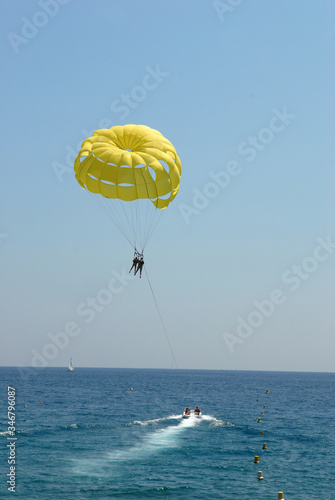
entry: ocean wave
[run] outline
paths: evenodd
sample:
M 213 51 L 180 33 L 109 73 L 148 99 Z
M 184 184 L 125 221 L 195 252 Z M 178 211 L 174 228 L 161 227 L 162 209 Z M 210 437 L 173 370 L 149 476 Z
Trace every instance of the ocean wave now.
M 79 429 L 106 429 L 113 428 L 113 425 L 99 424 L 84 424 L 72 423 L 72 424 L 61 426 L 57 426 L 34 429 L 16 429 L 15 432 L 17 434 L 28 434 L 32 435 L 37 434 L 39 435 L 44 434 L 50 434 L 57 433 L 60 431 L 71 431 Z M 5 436 L 8 434 L 8 430 L 3 432 L 0 432 L 0 436 Z
M 32 434 L 35 432 L 32 430 L 27 430 L 19 429 L 15 429 L 15 435 L 18 434 Z M 10 431 L 2 431 L 4 432 L 0 432 L 0 436 L 5 436 L 12 435 L 8 432 Z
M 202 420 L 207 421 L 209 421 L 211 427 L 234 427 L 234 424 L 228 421 L 221 420 L 209 415 L 203 415 L 202 418 Z

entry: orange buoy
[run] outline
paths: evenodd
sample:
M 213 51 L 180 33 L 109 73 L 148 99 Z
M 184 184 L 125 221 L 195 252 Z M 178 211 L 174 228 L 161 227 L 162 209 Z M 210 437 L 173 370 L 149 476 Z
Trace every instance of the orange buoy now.
M 263 435 L 263 431 L 262 432 L 261 430 L 260 435 Z
M 259 456 L 256 455 L 254 458 L 254 463 L 259 463 Z
M 258 423 L 262 422 L 261 421 L 261 418 L 259 416 L 258 418 Z
M 263 448 L 261 449 L 267 449 L 267 444 L 265 443 L 263 443 Z

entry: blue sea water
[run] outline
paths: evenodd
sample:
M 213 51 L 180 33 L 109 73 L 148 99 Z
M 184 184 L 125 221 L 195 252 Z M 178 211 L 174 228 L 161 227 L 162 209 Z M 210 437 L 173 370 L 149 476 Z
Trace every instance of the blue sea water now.
M 122 369 L 76 369 L 71 373 L 59 368 L 46 368 L 31 372 L 14 368 L 0 368 L 0 497 L 33 500 L 172 498 L 177 499 L 200 498 L 276 500 L 278 491 L 283 491 L 285 500 L 328 500 L 335 498 L 334 465 L 334 396 L 335 374 L 310 373 Z M 7 411 L 8 401 L 8 386 L 15 388 L 15 438 L 15 493 L 8 491 L 9 449 L 8 444 L 12 438 L 8 433 Z M 203 412 L 203 419 L 181 419 L 184 406 L 194 407 L 198 404 Z M 256 479 L 259 469 L 263 472 L 264 481 Z M 259 456 L 259 464 L 254 463 L 255 454 Z

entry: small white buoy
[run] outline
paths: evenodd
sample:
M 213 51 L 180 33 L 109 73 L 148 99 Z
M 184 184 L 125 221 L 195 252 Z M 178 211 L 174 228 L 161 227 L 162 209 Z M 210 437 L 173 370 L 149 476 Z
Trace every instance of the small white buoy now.
M 258 480 L 263 480 L 264 478 L 262 472 L 263 471 L 258 471 Z
M 284 500 L 283 493 L 284 492 L 278 492 L 278 495 L 277 500 Z

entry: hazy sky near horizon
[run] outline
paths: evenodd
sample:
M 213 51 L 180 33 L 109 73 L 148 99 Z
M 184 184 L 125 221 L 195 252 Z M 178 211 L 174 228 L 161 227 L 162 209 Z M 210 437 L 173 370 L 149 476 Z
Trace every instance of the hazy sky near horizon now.
M 327 1 L 165 0 L 94 1 L 82 0 L 22 0 L 1 3 L 2 105 L 2 163 L 0 240 L 1 270 L 1 336 L 0 365 L 25 366 L 66 366 L 71 356 L 76 366 L 172 368 L 175 364 L 145 277 L 132 279 L 128 273 L 133 253 L 130 245 L 75 180 L 72 164 L 83 140 L 96 129 L 129 123 L 144 124 L 161 131 L 175 146 L 183 166 L 179 193 L 162 217 L 145 251 L 145 264 L 179 368 L 334 371 L 335 334 L 334 127 L 334 81 L 335 3 Z

